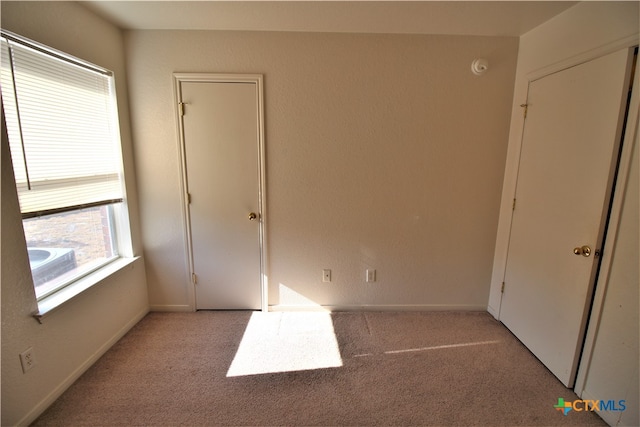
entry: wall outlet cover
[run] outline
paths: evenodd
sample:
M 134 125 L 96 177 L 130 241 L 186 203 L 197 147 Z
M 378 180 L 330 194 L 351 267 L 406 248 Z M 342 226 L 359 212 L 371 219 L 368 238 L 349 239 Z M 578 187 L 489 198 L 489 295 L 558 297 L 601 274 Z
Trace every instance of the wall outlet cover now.
M 374 269 L 367 269 L 366 272 L 366 282 L 375 282 L 376 280 L 376 270 Z
M 31 369 L 35 366 L 35 359 L 34 352 L 32 347 L 30 347 L 22 353 L 20 355 L 20 359 L 22 367 L 23 373 L 25 373 Z

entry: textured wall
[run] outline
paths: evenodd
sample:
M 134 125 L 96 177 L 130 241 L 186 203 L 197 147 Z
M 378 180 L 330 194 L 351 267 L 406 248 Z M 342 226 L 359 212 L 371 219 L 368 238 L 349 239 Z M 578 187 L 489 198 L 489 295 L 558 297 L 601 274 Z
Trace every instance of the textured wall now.
M 144 242 L 152 308 L 179 309 L 190 305 L 180 197 L 179 162 L 171 78 L 172 72 L 262 73 L 265 77 L 265 96 L 269 304 L 294 305 L 304 299 L 327 306 L 431 307 L 484 309 L 487 302 L 508 133 L 518 39 L 490 37 L 179 31 L 132 31 L 125 35 Z M 471 74 L 470 63 L 477 57 L 488 57 L 492 67 L 482 78 Z M 364 269 L 377 268 L 377 283 L 364 283 Z M 332 284 L 321 283 L 322 268 L 333 269 Z
M 1 249 L 2 290 L 2 425 L 28 425 L 122 334 L 148 311 L 147 293 L 144 263 L 140 259 L 58 309 L 46 317 L 42 326 L 30 315 L 37 309 L 29 265 L 6 135 L 3 130 L 2 136 Z M 128 191 L 133 225 L 132 234 L 134 253 L 140 254 L 141 245 L 135 209 L 135 187 L 127 105 L 122 36 L 119 30 L 94 15 L 78 4 L 62 2 L 2 2 L 1 7 L 3 28 L 83 58 L 110 69 L 116 73 L 121 111 L 120 119 L 125 163 L 130 178 Z M 34 349 L 36 366 L 23 375 L 18 354 L 30 347 Z

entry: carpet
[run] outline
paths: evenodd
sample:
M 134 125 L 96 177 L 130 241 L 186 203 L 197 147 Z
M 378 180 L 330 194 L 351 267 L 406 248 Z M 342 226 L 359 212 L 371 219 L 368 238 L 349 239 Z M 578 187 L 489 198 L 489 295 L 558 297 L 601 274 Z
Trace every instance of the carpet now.
M 401 312 L 269 313 L 234 311 L 202 311 L 194 313 L 150 313 L 115 345 L 35 421 L 34 426 L 201 426 L 208 425 L 367 426 L 372 425 L 423 426 L 552 426 L 559 425 L 600 426 L 607 425 L 593 412 L 570 412 L 565 416 L 554 407 L 560 397 L 569 402 L 579 398 L 559 382 L 503 325 L 485 312 Z

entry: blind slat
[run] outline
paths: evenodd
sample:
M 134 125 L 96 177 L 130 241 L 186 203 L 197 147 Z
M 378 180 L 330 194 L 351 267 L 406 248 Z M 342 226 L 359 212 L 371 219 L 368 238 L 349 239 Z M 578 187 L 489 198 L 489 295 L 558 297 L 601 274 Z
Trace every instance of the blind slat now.
M 7 39 L 3 33 L 0 82 L 9 139 L 21 210 L 24 216 L 78 206 L 99 204 L 103 202 L 123 199 L 121 157 L 113 90 L 113 78 L 110 72 L 98 72 L 65 59 L 54 53 L 47 54 L 42 47 L 35 49 L 13 37 Z M 27 184 L 27 175 L 31 189 Z

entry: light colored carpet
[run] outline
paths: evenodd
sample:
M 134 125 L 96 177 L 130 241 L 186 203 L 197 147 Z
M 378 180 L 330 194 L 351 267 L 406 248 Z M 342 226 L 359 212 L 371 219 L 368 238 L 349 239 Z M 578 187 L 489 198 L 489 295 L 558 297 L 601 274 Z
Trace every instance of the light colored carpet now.
M 560 397 L 568 401 L 579 398 L 567 389 L 503 326 L 486 313 L 429 312 L 299 313 L 205 312 L 193 313 L 150 313 L 110 350 L 44 413 L 33 425 L 87 426 L 266 425 L 440 425 L 444 426 L 579 425 L 606 425 L 594 412 L 572 412 L 565 416 L 553 407 Z

